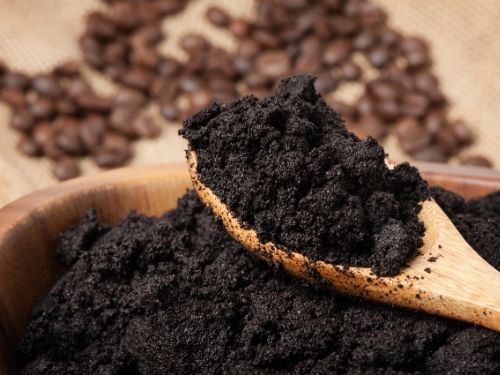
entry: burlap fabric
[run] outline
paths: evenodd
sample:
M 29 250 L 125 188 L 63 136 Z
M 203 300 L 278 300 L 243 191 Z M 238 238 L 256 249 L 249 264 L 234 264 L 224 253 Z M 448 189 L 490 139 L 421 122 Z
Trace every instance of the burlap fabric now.
M 480 153 L 492 159 L 498 168 L 500 164 L 500 128 L 497 124 L 500 113 L 500 43 L 497 38 L 500 31 L 500 2 L 496 0 L 377 0 L 389 13 L 390 23 L 403 32 L 422 36 L 431 42 L 435 67 L 445 92 L 452 101 L 452 114 L 463 118 L 471 124 L 478 139 L 475 145 L 465 150 L 462 154 Z M 30 72 L 47 70 L 58 63 L 70 58 L 80 58 L 77 39 L 83 29 L 83 15 L 90 10 L 103 7 L 97 0 L 0 0 L 0 59 L 19 70 Z M 8 128 L 8 109 L 0 105 L 0 126 L 4 130 L 0 138 L 0 206 L 35 189 L 55 183 L 50 171 L 50 164 L 47 160 L 30 159 L 22 156 L 14 149 L 19 136 Z M 200 31 L 216 44 L 229 48 L 233 48 L 233 41 L 228 34 L 210 26 L 204 19 L 204 11 L 209 4 L 217 3 L 226 7 L 230 13 L 242 16 L 251 16 L 253 9 L 253 0 L 193 0 L 183 14 L 165 21 L 164 28 L 168 37 L 161 47 L 163 51 L 177 55 L 181 53 L 176 47 L 178 37 L 186 31 Z M 136 156 L 131 164 L 143 164 L 183 160 L 185 144 L 177 134 L 178 124 L 167 124 L 160 139 L 153 141 L 140 141 L 135 146 Z M 97 91 L 113 93 L 113 85 L 95 73 L 89 72 Z M 389 153 L 396 159 L 406 159 L 392 138 L 385 141 Z M 83 174 L 97 173 L 98 169 L 87 160 L 82 163 Z

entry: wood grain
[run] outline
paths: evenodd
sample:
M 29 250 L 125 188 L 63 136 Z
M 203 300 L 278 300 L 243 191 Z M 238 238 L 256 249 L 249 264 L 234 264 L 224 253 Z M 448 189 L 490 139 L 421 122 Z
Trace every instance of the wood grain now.
M 145 214 L 158 215 L 175 206 L 177 200 L 191 184 L 185 162 L 144 167 L 131 167 L 103 173 L 96 176 L 80 178 L 32 193 L 8 205 L 0 210 L 0 373 L 6 373 L 14 364 L 12 353 L 22 335 L 28 314 L 33 304 L 41 299 L 64 270 L 55 259 L 54 252 L 60 233 L 77 222 L 89 207 L 96 207 L 100 218 L 109 223 L 116 222 L 133 208 Z M 448 167 L 439 167 L 422 165 L 420 169 L 424 176 L 432 184 L 438 182 L 452 190 L 472 196 L 484 194 L 500 188 L 500 173 L 473 168 L 456 170 L 450 173 Z

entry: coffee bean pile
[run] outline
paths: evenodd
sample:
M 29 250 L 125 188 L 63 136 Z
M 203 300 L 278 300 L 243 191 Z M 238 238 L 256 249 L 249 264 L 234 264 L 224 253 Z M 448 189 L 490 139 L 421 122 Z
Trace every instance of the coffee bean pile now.
M 160 56 L 157 47 L 158 43 L 164 39 L 160 23 L 163 17 L 177 13 L 183 9 L 187 1 L 164 1 L 132 2 L 114 1 L 105 12 L 95 12 L 88 16 L 85 31 L 79 42 L 86 62 L 114 81 L 124 86 L 139 90 L 147 97 L 159 103 L 162 115 L 168 120 L 177 121 L 207 106 L 213 101 L 227 102 L 239 96 L 236 86 L 239 76 L 233 59 L 227 51 L 214 47 L 202 36 L 191 34 L 184 35 L 179 42 L 180 46 L 189 56 L 185 62 L 169 56 Z M 218 8 L 212 8 L 207 12 L 214 23 L 223 26 L 229 22 L 229 16 Z
M 432 70 L 432 63 L 428 44 L 422 39 L 404 36 L 387 25 L 387 15 L 383 10 L 366 0 L 256 0 L 256 17 L 250 20 L 230 16 L 223 8 L 212 6 L 206 10 L 206 19 L 216 27 L 227 30 L 235 37 L 237 49 L 233 52 L 214 46 L 201 35 L 188 33 L 179 40 L 179 47 L 188 55 L 185 60 L 159 53 L 158 45 L 166 38 L 160 26 L 163 20 L 184 10 L 189 1 L 181 0 L 153 0 L 147 1 L 103 0 L 107 5 L 106 9 L 89 13 L 79 43 L 86 64 L 102 73 L 117 84 L 117 94 L 113 99 L 101 97 L 94 92 L 73 63 L 64 64 L 47 73 L 32 77 L 3 68 L 0 74 L 0 99 L 12 107 L 11 127 L 23 133 L 18 149 L 29 156 L 44 156 L 54 160 L 54 173 L 60 180 L 79 175 L 78 158 L 89 154 L 100 167 L 110 168 L 122 165 L 132 156 L 130 141 L 139 137 L 155 138 L 161 130 L 152 118 L 141 112 L 150 103 L 157 103 L 164 118 L 177 122 L 216 101 L 226 103 L 244 94 L 253 94 L 260 97 L 269 95 L 282 78 L 293 74 L 307 73 L 317 75 L 316 88 L 343 117 L 349 129 L 362 138 L 371 135 L 381 140 L 389 133 L 394 133 L 402 149 L 419 161 L 445 161 L 473 142 L 471 130 L 463 121 L 450 119 L 447 112 L 449 105 Z M 337 90 L 349 84 L 361 86 L 362 94 L 351 103 L 336 101 Z M 478 155 L 462 160 L 465 164 L 486 166 L 492 163 Z
M 0 74 L 0 100 L 9 105 L 13 111 L 10 120 L 10 127 L 21 133 L 17 147 L 20 152 L 31 157 L 47 157 L 53 161 L 53 173 L 60 181 L 80 175 L 79 158 L 89 155 L 97 165 L 103 168 L 110 168 L 120 166 L 127 162 L 132 156 L 130 141 L 136 138 L 154 138 L 159 135 L 161 129 L 150 116 L 139 112 L 139 108 L 145 100 L 143 95 L 139 90 L 123 89 L 112 99 L 97 94 L 81 73 L 79 65 L 74 62 L 67 62 L 56 67 L 50 73 L 31 76 L 3 68 Z
M 289 0 L 273 1 L 263 0 L 258 2 L 256 19 L 249 21 L 234 19 L 224 23 L 238 40 L 238 49 L 234 57 L 240 78 L 245 88 L 260 95 L 267 95 L 284 76 L 300 73 L 312 73 L 318 77 L 316 84 L 318 90 L 324 95 L 332 94 L 346 83 L 362 82 L 363 92 L 351 105 L 333 100 L 329 103 L 342 114 L 350 130 L 362 137 L 370 135 L 382 140 L 391 130 L 395 133 L 402 149 L 418 160 L 443 162 L 473 141 L 469 128 L 461 121 L 452 121 L 447 114 L 448 103 L 432 70 L 432 63 L 428 44 L 422 39 L 404 36 L 387 25 L 387 14 L 369 1 L 357 1 L 327 0 L 321 1 Z M 206 15 L 213 21 L 215 12 Z M 371 77 L 367 70 L 372 70 Z

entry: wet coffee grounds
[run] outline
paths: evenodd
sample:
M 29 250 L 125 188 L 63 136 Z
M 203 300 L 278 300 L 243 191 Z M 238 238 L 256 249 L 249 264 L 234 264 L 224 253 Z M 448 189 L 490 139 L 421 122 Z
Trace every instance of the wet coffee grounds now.
M 420 207 L 419 202 L 429 197 L 427 187 L 416 169 L 405 162 L 390 170 L 386 165 L 384 149 L 372 138 L 363 141 L 347 131 L 341 118 L 317 93 L 311 76 L 302 75 L 284 79 L 274 95 L 260 100 L 252 96 L 243 97 L 227 106 L 216 104 L 186 120 L 180 132 L 189 142 L 189 147 L 197 153 L 199 174 L 202 182 L 214 192 L 242 222 L 245 227 L 255 228 L 261 242 L 270 241 L 281 247 L 304 254 L 310 258 L 354 266 L 370 266 L 378 275 L 394 275 L 417 252 L 424 229 L 417 217 Z
M 93 212 L 89 212 L 81 224 L 63 235 L 58 254 L 69 270 L 35 309 L 20 348 L 24 374 L 168 374 L 265 374 L 294 373 L 407 374 L 498 374 L 500 370 L 500 335 L 489 330 L 412 311 L 395 308 L 341 295 L 302 283 L 256 259 L 234 242 L 193 193 L 189 192 L 179 202 L 178 207 L 161 218 L 152 218 L 133 213 L 114 226 L 100 224 Z M 500 270 L 500 193 L 466 203 L 458 196 L 437 188 L 432 192 L 472 246 Z

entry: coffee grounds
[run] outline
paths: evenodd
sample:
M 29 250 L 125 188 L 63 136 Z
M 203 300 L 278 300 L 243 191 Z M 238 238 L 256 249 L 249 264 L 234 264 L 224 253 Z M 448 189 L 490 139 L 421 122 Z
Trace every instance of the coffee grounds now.
M 106 374 L 164 374 L 337 373 L 362 374 L 366 373 L 491 374 L 500 372 L 500 335 L 489 330 L 417 312 L 382 305 L 352 297 L 337 295 L 318 286 L 307 285 L 256 259 L 233 241 L 193 193 L 189 192 L 179 201 L 178 208 L 157 219 L 133 213 L 113 227 L 100 224 L 93 211 L 87 214 L 81 225 L 63 235 L 58 254 L 69 270 L 34 310 L 20 349 L 25 374 L 101 373 Z M 434 189 L 434 196 L 461 229 L 464 236 L 477 251 L 500 269 L 500 193 L 466 203 L 459 197 L 441 189 Z M 489 242 L 479 238 L 477 231 L 492 230 Z
M 296 76 L 284 80 L 273 96 L 259 100 L 251 95 L 226 106 L 216 104 L 186 120 L 180 132 L 189 142 L 190 149 L 196 151 L 198 158 L 198 169 L 202 182 L 211 189 L 248 228 L 255 228 L 261 242 L 271 241 L 279 246 L 302 253 L 310 258 L 354 266 L 370 266 L 378 275 L 394 275 L 415 253 L 422 242 L 423 226 L 418 220 L 419 202 L 428 197 L 427 187 L 415 168 L 403 163 L 391 170 L 385 165 L 383 148 L 373 138 L 363 141 L 347 131 L 340 117 L 315 91 L 313 78 L 309 76 Z

